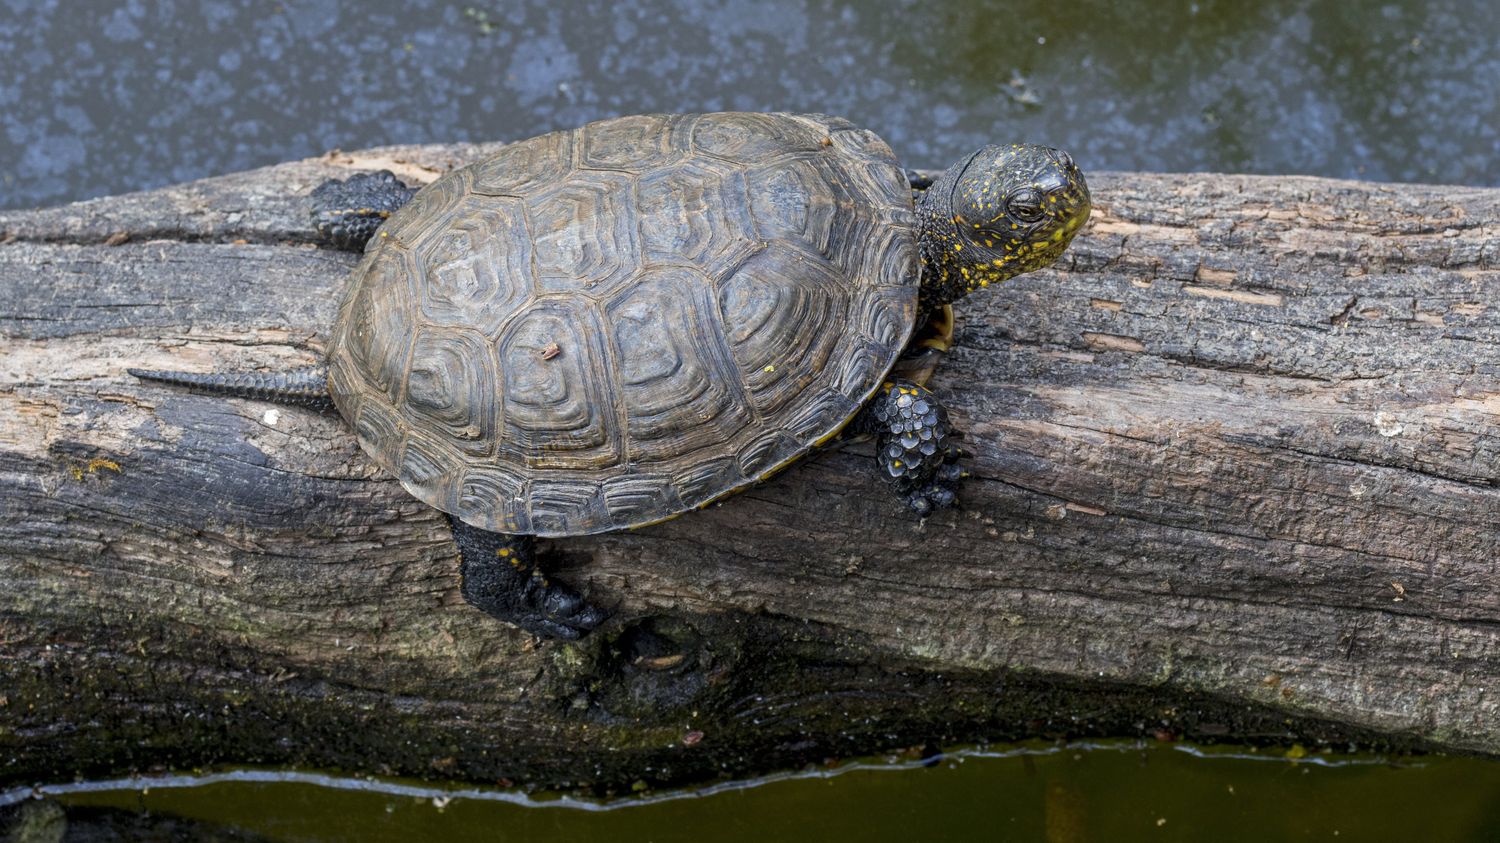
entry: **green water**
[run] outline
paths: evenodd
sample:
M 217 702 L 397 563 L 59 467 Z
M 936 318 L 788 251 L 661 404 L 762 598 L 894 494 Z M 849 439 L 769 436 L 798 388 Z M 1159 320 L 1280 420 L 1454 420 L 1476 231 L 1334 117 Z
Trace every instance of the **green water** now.
M 284 841 L 655 841 L 906 841 L 939 840 L 1098 841 L 1242 841 L 1317 840 L 1500 841 L 1500 765 L 1472 759 L 1443 757 L 1389 759 L 1365 756 L 1301 755 L 1300 750 L 1199 749 L 1180 745 L 1115 743 L 961 751 L 929 762 L 869 762 L 692 792 L 644 795 L 602 804 L 565 797 L 531 797 L 500 790 L 459 790 L 414 783 L 247 771 L 218 776 L 83 784 L 59 788 L 50 797 L 67 810 L 70 839 L 112 839 L 98 829 L 125 821 L 139 838 L 165 823 L 180 836 L 157 839 L 246 839 Z
M 513 139 L 623 113 L 698 110 L 810 110 L 841 114 L 880 133 L 910 167 L 941 167 L 983 143 L 1028 140 L 1067 148 L 1085 170 L 1221 170 L 1500 185 L 1500 19 L 1491 0 L 1267 0 L 1116 0 L 919 2 L 915 0 L 402 0 L 281 0 L 264 3 L 92 3 L 57 0 L 0 0 L 0 208 L 27 207 L 171 183 L 310 155 L 380 144 Z

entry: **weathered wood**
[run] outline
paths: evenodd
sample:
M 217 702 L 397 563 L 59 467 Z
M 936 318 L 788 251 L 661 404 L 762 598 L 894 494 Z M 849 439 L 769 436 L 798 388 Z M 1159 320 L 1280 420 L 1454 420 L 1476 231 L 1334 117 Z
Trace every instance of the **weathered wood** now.
M 1500 190 L 1214 175 L 1093 174 L 1096 215 L 1061 266 L 963 303 L 959 339 L 937 380 L 975 457 L 962 508 L 916 525 L 868 471 L 868 445 L 825 452 L 720 507 L 638 532 L 550 544 L 563 573 L 617 613 L 609 627 L 578 645 L 541 644 L 464 606 L 457 593 L 455 553 L 440 519 L 372 469 L 338 419 L 253 402 L 214 400 L 132 381 L 124 367 L 211 369 L 298 365 L 315 359 L 351 256 L 310 246 L 302 197 L 324 177 L 378 164 L 423 181 L 484 147 L 397 148 L 300 162 L 173 188 L 0 217 L 0 583 L 0 779 L 16 781 L 166 764 L 283 763 L 549 783 L 688 780 L 906 743 L 1042 734 L 1177 732 L 1192 736 L 1349 738 L 1500 754 L 1500 487 Z

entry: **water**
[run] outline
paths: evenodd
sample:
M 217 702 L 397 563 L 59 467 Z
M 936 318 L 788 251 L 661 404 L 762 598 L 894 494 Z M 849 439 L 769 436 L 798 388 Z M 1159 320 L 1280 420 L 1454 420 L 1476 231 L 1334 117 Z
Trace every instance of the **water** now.
M 605 805 L 564 798 L 530 798 L 500 790 L 457 790 L 411 783 L 250 772 L 195 779 L 100 783 L 63 788 L 55 797 L 77 829 L 128 825 L 140 837 L 151 824 L 190 829 L 182 839 L 214 839 L 214 833 L 277 841 L 584 841 L 682 843 L 788 840 L 820 841 L 1007 840 L 1073 843 L 1096 840 L 1127 841 L 1403 840 L 1492 841 L 1500 837 L 1500 766 L 1462 758 L 1387 759 L 1331 756 L 1287 757 L 1286 751 L 1214 750 L 1156 744 L 1117 743 L 1058 747 L 1033 746 L 957 753 L 930 764 L 862 764 L 692 792 L 627 798 Z
M 379 144 L 519 138 L 620 113 L 706 109 L 794 109 L 839 113 L 882 133 L 909 166 L 939 167 L 987 140 L 1031 140 L 1069 148 L 1085 169 L 1218 170 L 1500 185 L 1500 19 L 1489 0 L 1393 0 L 1389 2 L 1181 0 L 929 3 L 912 0 L 729 2 L 725 0 L 498 0 L 339 3 L 335 0 L 265 2 L 0 0 L 0 207 L 35 206 L 171 183 L 324 152 Z

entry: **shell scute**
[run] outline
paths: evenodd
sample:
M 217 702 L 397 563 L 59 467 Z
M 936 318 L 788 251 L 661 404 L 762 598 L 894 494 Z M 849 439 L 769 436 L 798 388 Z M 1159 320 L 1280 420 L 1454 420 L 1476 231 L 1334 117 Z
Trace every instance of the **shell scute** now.
M 615 169 L 632 173 L 665 166 L 681 158 L 681 152 L 672 147 L 670 130 L 674 121 L 671 115 L 654 114 L 623 117 L 590 125 L 580 131 L 579 160 L 583 167 L 601 169 Z
M 681 511 L 683 504 L 672 486 L 670 476 L 643 474 L 613 478 L 603 483 L 603 495 L 605 507 L 612 522 L 624 525 L 630 525 L 659 520 L 669 514 Z
M 770 114 L 730 112 L 700 115 L 692 125 L 691 141 L 694 152 L 723 159 L 736 164 L 756 163 L 790 153 L 820 151 L 826 133 L 815 131 L 811 125 L 799 119 Z
M 473 457 L 493 455 L 497 445 L 496 426 L 500 414 L 497 406 L 502 392 L 490 342 L 476 331 L 426 328 L 419 331 L 414 346 L 403 405 L 407 411 L 407 422 L 415 430 L 431 430 L 449 442 L 456 450 Z
M 708 301 L 706 279 L 688 269 L 669 268 L 652 272 L 607 306 L 606 323 L 612 327 L 613 354 L 619 376 L 619 398 L 626 420 L 628 459 L 644 463 L 671 459 L 727 441 L 753 421 L 753 411 L 738 384 L 734 364 L 724 352 L 720 330 Z
M 640 264 L 630 197 L 634 182 L 626 175 L 604 172 L 582 172 L 557 187 L 531 200 L 528 209 L 537 286 L 540 293 L 578 292 L 590 295 L 607 295 L 629 278 Z
M 382 244 L 373 258 L 366 264 L 362 283 L 352 297 L 341 325 L 342 347 L 348 350 L 345 365 L 353 369 L 352 375 L 364 385 L 393 400 L 400 391 L 417 322 L 411 281 L 418 274 L 411 256 L 405 251 L 390 244 Z
M 651 264 L 692 264 L 711 274 L 721 274 L 758 247 L 758 243 L 746 237 L 746 195 L 743 174 L 721 162 L 695 161 L 673 168 L 642 174 L 636 185 L 636 206 L 643 258 Z
M 559 131 L 510 144 L 488 157 L 468 167 L 470 189 L 474 192 L 487 195 L 525 197 L 529 192 L 562 182 L 571 172 L 575 131 Z
M 535 471 L 602 471 L 619 465 L 622 458 L 613 395 L 599 373 L 606 368 L 599 327 L 590 306 L 567 299 L 544 299 L 517 318 L 498 342 L 498 357 L 503 379 L 499 387 L 504 408 L 499 450 L 502 458 Z
M 471 195 L 457 205 L 448 227 L 432 226 L 410 245 L 422 276 L 418 285 L 422 318 L 439 325 L 474 328 L 493 337 L 519 303 L 532 294 L 531 241 L 527 231 L 523 205 L 519 200 Z
M 546 535 L 570 534 L 585 531 L 590 524 L 611 523 L 604 501 L 600 483 L 581 479 L 563 479 L 543 484 L 533 484 L 530 499 L 530 521 L 534 532 Z
M 741 380 L 758 411 L 763 415 L 777 412 L 821 375 L 843 332 L 832 328 L 843 324 L 848 297 L 837 271 L 819 258 L 778 243 L 748 260 L 720 285 L 718 303 L 720 314 Z

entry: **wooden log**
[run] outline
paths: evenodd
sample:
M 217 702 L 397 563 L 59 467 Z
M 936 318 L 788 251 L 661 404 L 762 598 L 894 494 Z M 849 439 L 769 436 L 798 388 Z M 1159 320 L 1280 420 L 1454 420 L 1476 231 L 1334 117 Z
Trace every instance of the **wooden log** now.
M 559 785 L 689 781 L 910 744 L 1045 735 L 1174 733 L 1196 738 L 1314 740 L 1500 753 L 1500 516 L 1500 190 L 1223 175 L 1093 174 L 1096 214 L 1060 266 L 962 302 L 958 341 L 936 380 L 975 456 L 962 507 L 917 524 L 870 473 L 868 444 L 828 450 L 723 505 L 648 530 L 545 544 L 554 565 L 616 614 L 608 626 L 579 644 L 540 643 L 467 607 L 457 595 L 456 555 L 442 520 L 370 465 L 338 418 L 260 403 L 203 397 L 131 380 L 124 368 L 256 369 L 315 361 L 353 256 L 311 245 L 304 195 L 323 178 L 386 165 L 416 183 L 485 152 L 486 146 L 444 146 L 340 154 L 143 193 L 0 217 L 0 780 L 12 782 L 222 762 L 287 764 Z

